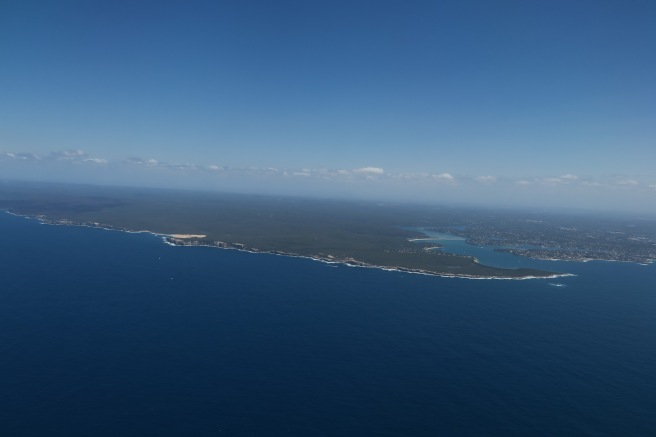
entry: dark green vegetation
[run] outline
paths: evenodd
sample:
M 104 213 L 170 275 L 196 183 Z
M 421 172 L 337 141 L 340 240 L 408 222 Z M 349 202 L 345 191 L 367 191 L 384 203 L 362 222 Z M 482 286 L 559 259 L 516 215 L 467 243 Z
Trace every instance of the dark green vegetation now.
M 0 209 L 52 222 L 69 221 L 63 224 L 83 224 L 137 231 L 144 230 L 165 234 L 205 234 L 207 238 L 187 240 L 183 244 L 217 245 L 221 241 L 229 247 L 242 247 L 249 250 L 274 252 L 315 257 L 327 260 L 357 262 L 369 265 L 423 271 L 438 274 L 481 277 L 504 277 L 549 276 L 553 273 L 529 269 L 507 270 L 480 265 L 472 258 L 425 250 L 423 245 L 409 242 L 408 238 L 423 237 L 412 227 L 439 227 L 463 221 L 463 212 L 448 208 L 279 197 L 168 190 L 51 184 L 3 182 L 0 186 Z

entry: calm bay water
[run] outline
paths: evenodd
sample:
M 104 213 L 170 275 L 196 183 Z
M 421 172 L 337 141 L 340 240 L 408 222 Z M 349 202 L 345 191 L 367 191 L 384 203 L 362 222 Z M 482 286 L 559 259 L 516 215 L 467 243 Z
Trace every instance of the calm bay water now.
M 429 244 L 433 242 L 438 244 L 442 247 L 434 249 L 449 253 L 476 257 L 480 263 L 494 267 L 505 268 L 532 268 L 550 271 L 567 272 L 573 268 L 570 263 L 562 263 L 550 261 L 540 260 L 514 255 L 509 253 L 496 251 L 495 248 L 507 248 L 504 246 L 475 246 L 466 243 L 466 239 L 452 234 L 438 232 L 422 228 L 413 228 L 425 234 L 427 236 L 416 243 Z
M 0 213 L 1 248 L 0 253 L 0 436 L 328 435 L 652 435 L 656 426 L 656 267 L 617 263 L 548 263 L 553 270 L 573 272 L 579 276 L 550 280 L 510 281 L 449 279 L 377 270 L 330 266 L 306 260 L 204 248 L 166 246 L 158 237 L 82 228 L 49 226 Z

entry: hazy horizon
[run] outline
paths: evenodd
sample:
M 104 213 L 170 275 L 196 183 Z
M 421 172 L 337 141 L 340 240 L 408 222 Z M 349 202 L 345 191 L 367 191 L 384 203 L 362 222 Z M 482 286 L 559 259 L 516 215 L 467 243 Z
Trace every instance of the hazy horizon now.
M 521 214 L 540 214 L 570 216 L 580 216 L 593 215 L 597 217 L 646 220 L 656 221 L 656 214 L 649 210 L 628 210 L 598 207 L 552 205 L 546 204 L 486 202 L 469 202 L 463 199 L 456 199 L 452 201 L 440 199 L 433 201 L 421 198 L 415 199 L 406 197 L 392 198 L 388 196 L 360 196 L 356 194 L 346 195 L 336 195 L 332 193 L 319 193 L 315 191 L 308 193 L 299 193 L 259 190 L 228 190 L 194 187 L 168 186 L 164 184 L 149 185 L 145 184 L 97 183 L 12 178 L 0 180 L 0 184 L 11 184 L 54 187 L 71 188 L 74 193 L 76 189 L 84 187 L 91 189 L 112 190 L 162 191 L 187 193 L 195 195 L 240 196 L 250 196 L 270 198 L 291 199 L 344 203 L 373 204 L 408 207 L 431 207 L 458 210 L 487 211 L 494 213 L 511 212 Z
M 0 51 L 5 61 L 0 78 L 5 85 L 0 93 L 0 178 L 7 179 L 209 190 L 214 191 L 449 204 L 656 213 L 656 88 L 652 76 L 656 66 L 656 6 L 649 2 L 551 2 L 547 4 L 470 2 L 332 2 L 328 4 L 300 2 L 196 2 L 181 4 L 165 2 L 5 2 L 0 8 Z

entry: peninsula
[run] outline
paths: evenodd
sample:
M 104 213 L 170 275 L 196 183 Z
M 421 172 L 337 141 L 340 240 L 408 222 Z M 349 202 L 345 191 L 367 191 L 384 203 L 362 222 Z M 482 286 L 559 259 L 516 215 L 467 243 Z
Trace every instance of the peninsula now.
M 560 273 L 531 269 L 503 269 L 482 265 L 471 257 L 449 254 L 435 249 L 435 243 L 419 244 L 410 240 L 424 237 L 412 227 L 440 226 L 453 219 L 453 211 L 432 206 L 388 204 L 376 203 L 174 190 L 15 182 L 5 182 L 0 185 L 0 209 L 16 214 L 32 217 L 51 224 L 90 226 L 135 232 L 144 229 L 163 236 L 169 244 L 188 246 L 207 246 L 312 258 L 321 261 L 454 277 L 514 279 L 556 277 Z

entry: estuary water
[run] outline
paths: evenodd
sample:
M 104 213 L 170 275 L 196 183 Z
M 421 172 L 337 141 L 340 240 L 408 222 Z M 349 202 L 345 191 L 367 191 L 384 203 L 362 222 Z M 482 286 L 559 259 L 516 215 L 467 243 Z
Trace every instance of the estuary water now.
M 528 268 L 541 269 L 549 271 L 560 268 L 564 272 L 571 268 L 571 264 L 567 262 L 560 262 L 540 260 L 515 255 L 505 252 L 494 250 L 498 248 L 505 248 L 505 246 L 481 246 L 471 245 L 467 243 L 465 238 L 448 233 L 444 233 L 422 228 L 412 228 L 425 234 L 427 237 L 414 242 L 425 244 L 436 243 L 442 247 L 434 250 L 440 250 L 448 253 L 475 257 L 481 264 L 501 268 Z
M 576 273 L 574 277 L 525 281 L 453 279 L 324 264 L 310 260 L 199 247 L 171 247 L 155 236 L 85 228 L 40 225 L 35 221 L 0 213 L 0 436 L 189 436 L 366 435 L 391 436 L 480 435 L 651 435 L 656 428 L 656 267 L 621 263 L 552 263 L 553 269 Z

